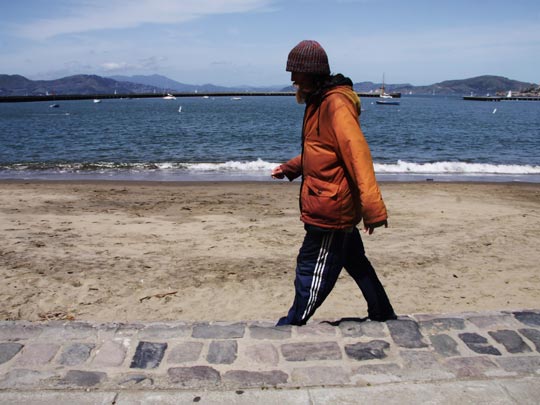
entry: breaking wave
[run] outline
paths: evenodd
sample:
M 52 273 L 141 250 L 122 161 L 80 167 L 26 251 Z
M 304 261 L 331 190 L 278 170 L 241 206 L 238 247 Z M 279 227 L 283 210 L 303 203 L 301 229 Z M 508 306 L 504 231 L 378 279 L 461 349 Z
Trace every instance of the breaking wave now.
M 395 164 L 374 164 L 376 173 L 395 174 L 476 174 L 486 174 L 495 175 L 500 174 L 513 175 L 540 174 L 540 166 L 524 165 L 485 164 L 481 163 L 452 162 L 448 161 L 428 163 L 416 163 L 403 161 L 399 161 Z
M 254 161 L 200 162 L 167 162 L 123 163 L 107 162 L 77 163 L 23 163 L 0 165 L 0 178 L 6 179 L 11 178 L 68 178 L 96 178 L 146 180 L 195 180 L 199 179 L 224 180 L 244 179 L 269 180 L 271 171 L 278 163 L 258 159 Z M 456 162 L 445 161 L 428 163 L 420 163 L 401 161 L 394 163 L 374 163 L 374 169 L 380 179 L 403 181 L 418 179 L 427 176 L 436 178 L 456 180 L 462 179 L 466 180 L 491 181 L 520 180 L 534 182 L 540 182 L 540 166 L 528 165 L 514 165 Z

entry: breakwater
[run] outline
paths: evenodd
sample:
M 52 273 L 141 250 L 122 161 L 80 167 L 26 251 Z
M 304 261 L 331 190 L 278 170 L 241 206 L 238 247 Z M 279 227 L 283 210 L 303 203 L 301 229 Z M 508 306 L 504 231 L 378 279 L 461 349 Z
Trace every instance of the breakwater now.
M 241 97 L 264 96 L 294 96 L 295 92 L 230 92 L 208 93 L 190 93 L 173 92 L 164 94 L 152 93 L 128 94 L 76 94 L 54 95 L 38 95 L 0 96 L 0 103 L 4 102 L 26 102 L 49 101 L 84 100 L 101 99 L 123 99 L 146 98 L 162 98 L 168 95 L 178 98 L 192 97 Z M 379 97 L 378 93 L 356 93 L 361 97 Z M 402 93 L 391 93 L 392 98 L 400 98 Z
M 470 101 L 488 101 L 492 102 L 509 101 L 540 101 L 540 96 L 514 96 L 510 97 L 504 96 L 464 96 L 463 99 Z

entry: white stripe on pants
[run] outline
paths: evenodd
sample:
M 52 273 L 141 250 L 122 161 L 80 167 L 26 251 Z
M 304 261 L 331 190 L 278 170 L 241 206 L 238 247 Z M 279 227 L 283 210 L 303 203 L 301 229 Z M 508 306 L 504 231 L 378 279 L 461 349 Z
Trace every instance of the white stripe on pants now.
M 329 249 L 333 240 L 334 232 L 332 231 L 324 236 L 322 241 L 321 246 L 314 271 L 310 290 L 310 294 L 307 306 L 302 316 L 302 320 L 309 316 L 317 300 L 321 285 L 322 281 L 322 276 L 324 272 L 328 255 Z

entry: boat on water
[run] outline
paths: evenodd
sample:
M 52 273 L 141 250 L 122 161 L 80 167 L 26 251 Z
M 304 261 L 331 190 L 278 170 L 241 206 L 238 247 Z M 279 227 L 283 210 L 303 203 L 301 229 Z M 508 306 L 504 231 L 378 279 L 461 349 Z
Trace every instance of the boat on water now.
M 51 108 L 59 108 L 60 107 L 59 104 L 52 104 L 48 106 Z
M 93 103 L 101 103 L 101 100 L 99 99 L 95 99 L 94 98 Z
M 383 74 L 383 78 L 380 90 L 379 100 L 376 100 L 376 104 L 383 105 L 399 105 L 400 103 L 401 102 L 395 99 L 389 94 L 385 92 L 385 81 L 384 72 Z
M 383 105 L 400 105 L 400 101 L 398 101 L 393 99 L 391 100 L 385 99 L 383 100 L 376 100 L 376 104 Z
M 167 95 L 162 98 L 165 100 L 175 100 L 176 98 L 176 97 L 169 93 Z

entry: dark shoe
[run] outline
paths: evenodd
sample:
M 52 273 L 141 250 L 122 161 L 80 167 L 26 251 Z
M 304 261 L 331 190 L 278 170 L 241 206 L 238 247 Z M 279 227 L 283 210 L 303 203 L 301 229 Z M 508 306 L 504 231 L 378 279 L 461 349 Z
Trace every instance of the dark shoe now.
M 288 325 L 290 324 L 287 318 L 288 317 L 283 317 L 279 319 L 275 326 L 281 326 Z
M 397 319 L 397 315 L 394 313 L 392 313 L 392 314 L 384 316 L 369 316 L 369 318 L 371 321 L 384 322 L 390 320 L 395 320 Z

